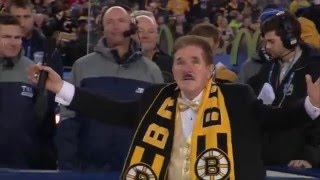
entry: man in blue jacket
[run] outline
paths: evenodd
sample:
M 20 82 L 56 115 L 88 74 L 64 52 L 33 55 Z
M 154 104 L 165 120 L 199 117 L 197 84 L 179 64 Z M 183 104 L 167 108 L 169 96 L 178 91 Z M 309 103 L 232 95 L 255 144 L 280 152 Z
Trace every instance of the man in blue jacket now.
M 55 168 L 55 157 L 53 145 L 53 137 L 55 122 L 51 119 L 38 119 L 35 110 L 35 102 L 37 102 L 37 90 L 34 86 L 30 84 L 25 73 L 25 68 L 35 63 L 23 55 L 22 42 L 22 29 L 17 18 L 10 15 L 0 15 L 0 120 L 0 168 L 42 169 Z M 54 116 L 54 111 L 44 112 L 50 116 Z
M 22 42 L 25 54 L 24 55 L 38 64 L 38 60 L 34 56 L 35 54 L 40 52 L 45 53 L 49 56 L 52 56 L 47 63 L 51 67 L 61 75 L 62 75 L 63 69 L 61 54 L 56 47 L 55 42 L 50 41 L 49 39 L 45 37 L 41 30 L 36 28 L 34 25 L 34 7 L 31 1 L 27 0 L 10 0 L 6 7 L 7 12 L 17 17 L 22 27 L 23 31 L 23 35 Z
M 87 55 L 77 60 L 72 67 L 71 77 L 70 81 L 77 86 L 84 87 L 92 91 L 102 93 L 106 96 L 118 101 L 130 101 L 137 100 L 143 92 L 145 88 L 154 83 L 163 83 L 163 78 L 160 69 L 155 63 L 142 56 L 139 46 L 129 36 L 135 33 L 134 23 L 130 25 L 131 20 L 129 11 L 126 7 L 118 6 L 111 6 L 103 12 L 101 21 L 103 29 L 103 36 L 95 47 L 94 52 Z M 90 171 L 109 171 L 120 170 L 125 159 L 133 133 L 132 129 L 124 127 L 119 127 L 105 124 L 89 118 L 78 113 L 71 112 L 62 108 L 61 115 L 62 120 L 58 125 L 57 138 L 56 138 L 58 154 L 58 169 L 66 169 Z M 117 118 L 110 114 L 109 119 Z

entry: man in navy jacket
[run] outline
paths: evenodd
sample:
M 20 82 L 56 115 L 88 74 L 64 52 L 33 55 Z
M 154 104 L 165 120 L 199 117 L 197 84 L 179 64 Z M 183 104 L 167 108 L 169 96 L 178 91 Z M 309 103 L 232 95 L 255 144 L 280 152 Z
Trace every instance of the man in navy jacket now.
M 53 137 L 55 126 L 55 122 L 49 118 L 39 119 L 36 113 L 35 104 L 38 97 L 37 92 L 37 88 L 32 85 L 25 74 L 25 69 L 35 63 L 23 55 L 22 43 L 22 30 L 19 22 L 14 16 L 8 15 L 0 15 L 0 102 L 0 168 L 43 169 L 55 169 L 55 156 L 53 144 Z M 49 108 L 44 114 L 48 114 L 49 117 L 54 117 L 54 110 Z M 38 105 L 44 106 L 42 103 Z

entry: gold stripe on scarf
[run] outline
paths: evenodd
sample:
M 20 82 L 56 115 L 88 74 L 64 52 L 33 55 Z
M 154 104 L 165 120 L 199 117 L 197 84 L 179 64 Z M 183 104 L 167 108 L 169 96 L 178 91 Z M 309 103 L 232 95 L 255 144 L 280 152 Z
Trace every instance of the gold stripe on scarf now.
M 173 137 L 175 129 L 175 122 L 176 104 L 179 92 L 176 88 L 178 86 L 174 83 L 161 89 L 150 105 L 142 118 L 136 131 L 122 172 L 121 179 L 134 179 L 138 178 L 155 179 L 161 180 L 166 178 L 168 165 L 170 161 L 173 143 Z M 198 111 L 191 140 L 190 165 L 190 175 L 192 180 L 201 179 L 235 179 L 232 139 L 232 135 L 228 113 L 225 104 L 224 97 L 218 86 L 210 80 L 205 88 L 203 93 L 202 102 Z
M 227 112 L 223 95 L 221 92 L 219 87 L 211 81 L 206 85 L 203 96 L 202 102 L 198 111 L 193 133 L 191 141 L 191 168 L 190 166 L 192 180 L 199 179 L 198 176 L 206 177 L 210 176 L 210 179 L 215 179 L 214 176 L 224 179 L 230 178 L 230 180 L 235 180 L 234 170 L 233 147 L 232 148 L 231 130 L 228 112 Z M 206 156 L 202 156 L 197 157 L 198 141 L 198 136 L 205 136 L 205 148 L 208 152 Z M 218 143 L 217 134 L 219 133 L 223 133 L 227 135 L 227 146 L 228 152 L 224 152 L 218 148 Z M 203 168 L 210 168 L 207 166 L 201 166 L 196 162 L 205 161 L 205 157 L 215 157 L 211 167 L 212 173 L 208 174 L 202 173 Z M 204 113 L 213 108 L 217 108 L 220 110 L 220 114 L 214 110 L 213 112 L 204 114 Z M 227 159 L 229 163 L 218 163 L 222 159 Z M 220 172 L 213 172 L 218 169 L 223 170 Z M 221 123 L 216 122 L 219 120 L 219 116 L 220 116 Z M 206 125 L 206 123 L 210 124 L 214 123 L 216 125 Z

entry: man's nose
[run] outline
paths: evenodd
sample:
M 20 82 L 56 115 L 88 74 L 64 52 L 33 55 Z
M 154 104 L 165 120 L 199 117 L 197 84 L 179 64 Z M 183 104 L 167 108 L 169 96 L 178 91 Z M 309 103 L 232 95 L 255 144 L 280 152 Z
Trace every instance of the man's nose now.
M 117 25 L 114 25 L 110 26 L 106 29 L 108 29 L 113 32 L 119 32 L 119 29 Z
M 183 70 L 186 72 L 190 72 L 192 69 L 192 64 L 190 63 L 185 63 L 183 67 Z
M 112 26 L 113 24 L 113 28 L 117 29 L 121 29 L 122 23 L 123 22 L 116 21 L 114 22 L 113 22 Z M 128 28 L 129 30 L 129 27 Z
M 20 22 L 20 25 L 23 29 L 25 27 L 25 23 L 24 22 Z
M 265 46 L 266 49 L 270 49 L 271 46 L 270 43 L 266 43 Z

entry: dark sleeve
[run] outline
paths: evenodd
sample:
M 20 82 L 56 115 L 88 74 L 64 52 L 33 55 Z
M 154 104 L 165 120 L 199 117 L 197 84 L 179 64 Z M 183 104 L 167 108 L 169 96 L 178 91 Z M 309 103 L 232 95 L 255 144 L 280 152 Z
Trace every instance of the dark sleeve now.
M 56 46 L 56 40 L 52 38 L 46 38 L 44 44 L 45 49 L 47 58 L 46 60 L 47 65 L 53 69 L 55 71 L 62 77 L 63 73 L 63 67 L 62 56 L 61 52 Z
M 62 57 L 61 52 L 57 49 L 55 48 L 51 54 L 51 58 L 49 58 L 49 62 L 48 60 L 47 65 L 57 72 L 62 78 L 63 74 L 63 68 Z
M 126 126 L 133 127 L 137 124 L 139 111 L 139 101 L 125 102 L 118 102 L 108 98 L 102 95 L 92 93 L 82 88 L 76 87 L 74 96 L 72 102 L 68 108 L 74 111 L 76 111 L 84 115 L 110 124 L 122 126 Z M 108 118 L 112 116 L 118 118 Z M 117 120 L 121 118 L 121 121 Z
M 250 88 L 247 100 L 251 101 L 253 113 L 255 115 L 256 119 L 260 119 L 261 127 L 266 130 L 280 130 L 289 129 L 305 125 L 312 122 L 313 121 L 307 113 L 304 107 L 304 104 L 305 98 L 303 98 L 298 101 L 294 105 L 288 106 L 285 108 L 281 108 L 268 105 L 264 105 L 261 100 L 257 100 L 252 89 Z
M 38 118 L 40 118 L 39 129 L 38 134 L 39 132 L 39 138 L 40 150 L 38 153 L 38 157 L 36 162 L 34 163 L 38 163 L 37 167 L 41 167 L 45 169 L 56 169 L 56 153 L 53 140 L 56 130 L 55 116 L 55 112 L 57 105 L 54 101 L 54 97 L 55 97 L 53 93 L 46 91 L 42 94 L 37 93 L 36 100 L 35 109 L 38 115 Z
M 304 151 L 302 155 L 301 159 L 305 160 L 311 163 L 312 165 L 312 167 L 319 167 L 320 163 L 320 122 L 319 120 L 315 120 L 305 128 L 305 132 L 303 133 L 305 138 L 306 144 L 308 144 L 304 146 Z
M 55 133 L 55 128 L 56 128 L 55 124 L 55 119 L 57 104 L 54 99 L 55 99 L 55 94 L 46 90 L 42 93 L 39 93 L 39 89 L 35 89 L 36 95 L 33 97 L 35 97 L 34 101 L 34 109 L 36 113 L 37 118 L 39 122 L 40 132 L 42 135 L 41 134 L 41 138 L 47 137 L 52 138 Z
M 318 146 L 307 145 L 305 146 L 304 147 L 304 151 L 301 159 L 304 160 L 308 161 L 312 166 L 312 168 L 318 168 L 320 164 L 320 148 L 319 144 Z

